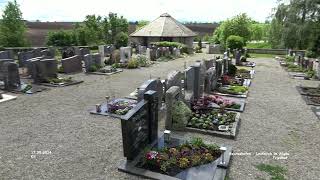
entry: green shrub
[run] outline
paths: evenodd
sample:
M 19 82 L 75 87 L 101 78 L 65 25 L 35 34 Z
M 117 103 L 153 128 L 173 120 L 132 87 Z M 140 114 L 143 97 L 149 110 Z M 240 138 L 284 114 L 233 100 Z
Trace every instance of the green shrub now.
M 247 61 L 247 57 L 245 56 L 241 56 L 240 60 L 242 61 L 240 62 L 246 62 Z
M 130 60 L 127 66 L 128 69 L 134 69 L 139 67 L 138 61 L 133 59 L 131 60 Z
M 227 47 L 231 49 L 231 50 L 238 49 L 243 49 L 243 48 L 245 44 L 244 39 L 243 37 L 231 35 L 231 36 L 228 37 L 226 41 L 226 43 Z
M 63 65 L 62 67 L 61 65 L 58 69 L 58 73 L 64 73 Z
M 292 56 L 286 56 L 285 61 L 288 62 L 295 62 L 295 58 Z
M 315 52 L 308 50 L 306 53 L 306 57 L 311 58 L 317 58 L 317 56 Z
M 151 43 L 159 47 L 163 47 L 180 48 L 180 52 L 183 53 L 188 53 L 188 49 L 186 45 L 178 42 L 172 42 L 164 41 L 160 41 L 162 42 L 157 42 Z
M 198 53 L 202 53 L 202 47 L 198 46 L 195 48 L 195 52 Z
M 128 35 L 126 33 L 122 32 L 118 33 L 115 37 L 115 44 L 116 48 L 125 47 L 128 45 Z
M 49 46 L 61 46 L 59 47 L 68 46 L 72 46 L 77 45 L 77 39 L 73 31 L 65 31 L 62 30 L 54 32 L 49 32 L 48 35 L 46 44 Z
M 186 126 L 188 122 L 188 121 L 192 115 L 192 111 L 190 109 L 185 103 L 181 101 L 177 101 L 177 102 L 173 104 L 172 111 L 172 116 L 173 128 L 178 129 L 184 129 Z
M 237 67 L 235 65 L 231 64 L 229 64 L 228 70 L 228 74 L 231 76 L 235 76 L 237 71 Z
M 315 76 L 315 72 L 312 70 L 310 70 L 306 72 L 306 76 L 311 79 L 312 78 Z
M 147 60 L 147 57 L 144 55 L 137 55 L 135 58 L 135 60 L 139 63 L 137 64 L 141 67 L 147 67 L 149 64 Z
M 113 65 L 112 63 L 112 68 L 116 69 L 121 67 L 122 66 L 118 63 L 114 63 Z
M 90 71 L 88 72 L 96 72 L 98 69 L 96 65 L 91 65 L 88 70 Z

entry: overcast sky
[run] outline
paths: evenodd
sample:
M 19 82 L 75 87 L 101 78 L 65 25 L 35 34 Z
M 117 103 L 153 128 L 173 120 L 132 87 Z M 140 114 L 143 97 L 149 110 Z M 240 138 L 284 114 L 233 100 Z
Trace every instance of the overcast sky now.
M 153 20 L 163 13 L 169 13 L 175 18 L 180 21 L 218 22 L 244 12 L 257 21 L 264 22 L 271 13 L 273 8 L 276 7 L 276 0 L 83 0 L 17 0 L 23 14 L 23 18 L 27 20 L 54 21 L 82 21 L 87 14 L 96 14 L 104 16 L 110 12 L 114 12 L 122 15 L 130 21 L 145 20 Z M 0 0 L 0 14 L 2 14 L 4 7 L 9 0 Z

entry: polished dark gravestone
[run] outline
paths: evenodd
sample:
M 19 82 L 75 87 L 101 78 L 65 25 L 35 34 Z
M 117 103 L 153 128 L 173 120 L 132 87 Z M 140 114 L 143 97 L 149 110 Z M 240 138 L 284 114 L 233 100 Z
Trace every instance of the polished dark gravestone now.
M 128 160 L 134 160 L 136 156 L 142 152 L 148 145 L 155 141 L 158 137 L 158 99 L 156 91 L 147 91 L 144 96 L 144 100 L 141 101 L 121 119 L 122 134 L 124 155 Z
M 173 180 L 189 180 L 193 179 L 198 180 L 219 180 L 225 178 L 231 158 L 231 154 L 232 150 L 231 147 L 227 147 L 225 152 L 217 160 L 212 163 L 187 169 L 174 176 L 170 176 L 142 168 L 140 165 L 144 150 L 147 148 L 152 148 L 175 147 L 186 142 L 179 138 L 171 138 L 170 142 L 165 142 L 163 136 L 158 139 L 158 115 L 156 109 L 158 109 L 157 104 L 157 96 L 155 91 L 149 91 L 145 93 L 144 100 L 139 102 L 137 106 L 128 113 L 121 121 L 123 144 L 123 149 L 126 160 L 119 165 L 118 170 L 124 172 L 146 178 L 164 180 L 164 179 Z M 224 164 L 221 164 L 223 155 Z

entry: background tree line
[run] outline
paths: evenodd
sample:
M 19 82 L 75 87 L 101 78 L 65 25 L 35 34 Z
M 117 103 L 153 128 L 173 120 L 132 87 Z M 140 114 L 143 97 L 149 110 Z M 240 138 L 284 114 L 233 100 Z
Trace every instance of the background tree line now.
M 84 21 L 76 24 L 74 30 L 62 30 L 53 32 L 49 32 L 47 40 L 47 45 L 52 46 L 70 46 L 74 45 L 75 46 L 79 45 L 81 46 L 88 45 L 90 46 L 102 44 L 115 44 L 117 47 L 126 46 L 128 42 L 128 28 L 129 24 L 127 20 L 121 16 L 120 17 L 115 13 L 111 13 L 106 17 L 102 18 L 101 16 L 91 15 L 87 15 Z
M 319 49 L 320 47 L 320 0 L 290 0 L 290 3 L 286 4 L 283 0 L 279 0 L 279 5 L 274 10 L 271 23 L 270 34 L 269 39 L 270 43 L 273 48 L 286 48 L 303 49 L 307 49 L 311 52 L 310 56 L 315 56 L 320 55 Z

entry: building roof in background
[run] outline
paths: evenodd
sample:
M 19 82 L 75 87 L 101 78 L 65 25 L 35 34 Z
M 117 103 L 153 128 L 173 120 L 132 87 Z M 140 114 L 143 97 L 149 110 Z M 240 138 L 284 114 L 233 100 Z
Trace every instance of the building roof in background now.
M 169 15 L 169 14 L 165 13 L 147 25 L 140 29 L 130 35 L 132 37 L 192 37 L 197 36 L 197 34 L 179 22 Z

